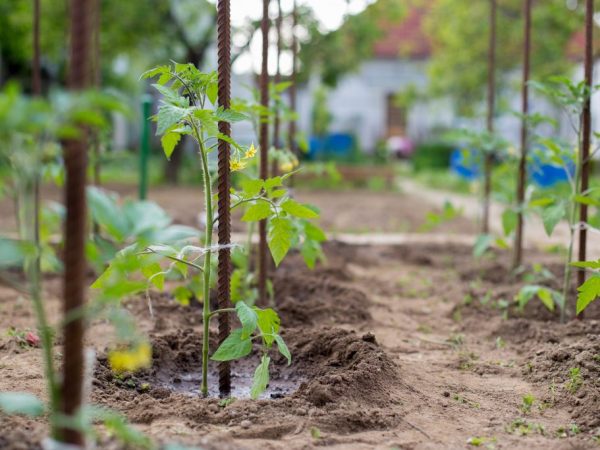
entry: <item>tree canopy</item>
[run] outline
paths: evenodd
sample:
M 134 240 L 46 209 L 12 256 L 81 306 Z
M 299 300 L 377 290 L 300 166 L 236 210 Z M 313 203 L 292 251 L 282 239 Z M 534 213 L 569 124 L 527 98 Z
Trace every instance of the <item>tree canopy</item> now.
M 426 29 L 432 40 L 433 53 L 430 65 L 431 94 L 451 96 L 463 112 L 469 112 L 475 104 L 480 103 L 484 93 L 483 88 L 486 82 L 488 69 L 487 61 L 489 28 L 489 1 L 455 0 L 434 0 L 431 4 L 426 24 Z M 582 5 L 570 10 L 565 0 L 544 0 L 534 2 L 532 13 L 532 72 L 534 78 L 542 78 L 549 75 L 563 74 L 573 66 L 566 62 L 568 44 L 576 32 L 583 27 Z M 508 81 L 502 76 L 519 67 L 522 61 L 523 41 L 523 0 L 498 0 L 497 68 L 499 88 Z

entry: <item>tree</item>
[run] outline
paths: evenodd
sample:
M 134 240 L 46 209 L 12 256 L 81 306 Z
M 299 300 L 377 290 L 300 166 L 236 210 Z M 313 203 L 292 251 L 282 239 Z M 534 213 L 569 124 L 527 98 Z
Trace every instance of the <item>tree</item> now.
M 301 80 L 306 80 L 312 71 L 316 71 L 320 73 L 323 83 L 332 87 L 336 85 L 340 77 L 359 68 L 361 62 L 373 55 L 374 44 L 385 34 L 381 23 L 400 20 L 405 9 L 402 3 L 395 0 L 379 0 L 369 6 L 361 13 L 354 15 L 347 14 L 343 24 L 339 29 L 331 32 L 323 32 L 320 25 L 310 10 L 300 11 L 301 20 L 300 25 L 307 29 L 309 37 L 302 45 L 300 51 L 301 70 L 299 76 Z
M 426 29 L 432 40 L 433 53 L 430 68 L 431 90 L 433 95 L 448 95 L 455 99 L 462 113 L 473 113 L 473 107 L 481 102 L 484 87 L 487 77 L 487 67 L 485 63 L 488 49 L 489 1 L 458 0 L 434 0 L 426 21 Z M 574 34 L 582 25 L 581 7 L 574 10 L 568 8 L 565 0 L 546 0 L 536 2 L 532 20 L 533 35 L 532 52 L 532 70 L 534 78 L 564 73 L 570 68 L 565 62 L 567 47 Z M 523 29 L 522 0 L 498 0 L 498 33 L 497 64 L 499 88 L 507 80 L 501 76 L 518 67 L 521 61 Z

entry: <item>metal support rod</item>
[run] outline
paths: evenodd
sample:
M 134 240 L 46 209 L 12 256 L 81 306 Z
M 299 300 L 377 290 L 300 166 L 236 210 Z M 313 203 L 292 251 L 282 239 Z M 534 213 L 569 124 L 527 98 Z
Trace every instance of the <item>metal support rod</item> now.
M 231 276 L 231 258 L 229 246 L 231 242 L 230 191 L 231 187 L 230 166 L 230 144 L 224 140 L 219 140 L 218 147 L 218 244 L 223 247 L 219 250 L 218 261 L 218 280 L 217 284 L 219 309 L 225 309 L 230 306 L 231 298 L 230 280 Z M 217 15 L 218 51 L 218 104 L 225 109 L 229 109 L 231 100 L 231 36 L 230 13 L 230 0 L 219 0 Z M 229 397 L 231 390 L 231 370 L 229 361 L 219 362 L 219 392 L 221 397 Z M 218 314 L 218 335 L 219 345 L 227 338 L 230 332 L 230 320 L 229 313 Z M 227 122 L 223 121 L 218 124 L 219 132 L 226 136 L 231 137 L 231 125 Z
M 298 49 L 296 30 L 298 20 L 298 16 L 296 0 L 294 0 L 292 16 L 292 40 L 291 44 L 292 60 L 292 71 L 290 79 L 291 83 L 289 92 L 290 108 L 293 114 L 295 113 L 297 108 L 297 90 L 296 83 L 297 79 Z M 289 122 L 288 135 L 288 145 L 291 152 L 297 155 L 296 142 L 296 120 L 293 116 Z
M 488 93 L 487 97 L 488 101 L 487 110 L 487 131 L 492 134 L 494 130 L 495 98 L 495 86 L 496 54 L 497 0 L 490 0 L 490 16 L 489 21 L 490 27 L 488 57 L 488 80 L 487 85 Z M 493 159 L 493 154 L 486 154 L 484 161 L 484 182 L 483 205 L 482 232 L 486 234 L 490 232 L 489 222 L 490 208 L 491 182 Z
M 585 29 L 585 46 L 584 73 L 585 83 L 589 91 L 589 94 L 583 106 L 582 127 L 582 142 L 580 152 L 581 176 L 581 184 L 580 193 L 586 192 L 589 188 L 590 156 L 591 134 L 591 92 L 593 84 L 593 50 L 594 4 L 593 0 L 586 0 Z M 581 227 L 579 233 L 578 261 L 585 261 L 587 257 L 587 228 Z M 582 203 L 580 206 L 580 222 L 585 223 L 588 221 L 588 205 Z M 586 275 L 584 270 L 578 270 L 578 285 L 585 283 Z
M 141 132 L 140 141 L 140 156 L 139 179 L 139 199 L 143 200 L 147 199 L 148 183 L 148 163 L 150 152 L 150 122 L 152 102 L 152 97 L 146 94 L 142 98 L 142 106 L 141 110 L 142 114 Z
M 95 89 L 100 89 L 101 85 L 101 50 L 100 46 L 101 24 L 101 6 L 102 0 L 93 0 L 93 46 L 91 70 L 91 82 Z M 99 131 L 94 131 L 92 138 L 93 152 L 94 156 L 93 161 L 93 183 L 96 187 L 101 185 L 101 140 Z M 98 232 L 96 223 L 94 229 L 95 233 Z
M 42 92 L 41 80 L 40 43 L 40 0 L 34 0 L 33 23 L 33 49 L 32 72 L 32 92 L 34 96 L 41 96 Z
M 515 239 L 513 252 L 513 269 L 518 268 L 522 264 L 524 224 L 524 214 L 525 190 L 527 175 L 526 165 L 528 149 L 528 128 L 529 100 L 529 89 L 528 85 L 530 77 L 531 35 L 531 20 L 532 0 L 525 0 L 524 7 L 524 38 L 523 61 L 522 100 L 522 109 L 521 138 L 521 153 L 519 162 L 517 192 L 517 223 L 515 233 Z
M 269 0 L 263 0 L 263 16 L 261 22 L 262 44 L 262 64 L 260 78 L 260 96 L 261 104 L 266 110 L 269 105 L 269 80 L 268 65 L 269 31 L 270 26 L 269 15 Z M 266 305 L 267 301 L 267 273 L 268 269 L 267 258 L 267 221 L 262 219 L 259 223 L 258 276 L 259 304 Z M 268 162 L 269 132 L 268 115 L 262 114 L 260 122 L 259 138 L 260 144 L 260 163 L 259 174 L 260 178 L 265 179 L 268 177 Z
M 64 232 L 64 317 L 73 317 L 63 327 L 63 375 L 61 388 L 62 412 L 65 416 L 74 418 L 80 411 L 83 401 L 85 359 L 84 354 L 84 339 L 85 327 L 84 318 L 74 313 L 81 310 L 85 304 L 85 286 L 86 260 L 84 251 L 86 238 L 86 169 L 87 163 L 85 130 L 81 129 L 82 134 L 77 138 L 66 141 L 64 147 L 64 158 L 66 171 L 65 194 L 66 217 Z M 71 90 L 78 91 L 86 88 L 89 81 L 89 72 L 91 32 L 91 0 L 72 0 L 70 6 L 70 52 L 68 85 Z M 59 439 L 63 442 L 84 447 L 85 437 L 81 430 L 65 427 L 60 432 Z
M 281 69 L 280 65 L 282 46 L 282 38 L 281 34 L 282 28 L 283 14 L 281 4 L 281 0 L 277 0 L 278 10 L 278 15 L 276 21 L 276 35 L 277 43 L 276 66 L 276 72 L 274 81 L 277 86 L 281 81 Z M 279 107 L 276 107 L 275 111 L 273 137 L 273 146 L 278 149 L 281 147 L 281 112 Z M 278 170 L 277 161 L 273 159 L 271 167 L 271 176 L 273 177 L 277 175 Z

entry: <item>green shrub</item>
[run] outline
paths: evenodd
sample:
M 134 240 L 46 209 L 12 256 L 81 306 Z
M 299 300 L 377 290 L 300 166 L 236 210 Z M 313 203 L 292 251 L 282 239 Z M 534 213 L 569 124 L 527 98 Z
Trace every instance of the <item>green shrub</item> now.
M 455 147 L 448 143 L 440 141 L 429 141 L 419 144 L 416 148 L 412 159 L 414 170 L 419 171 L 425 169 L 448 168 L 450 161 L 450 156 Z

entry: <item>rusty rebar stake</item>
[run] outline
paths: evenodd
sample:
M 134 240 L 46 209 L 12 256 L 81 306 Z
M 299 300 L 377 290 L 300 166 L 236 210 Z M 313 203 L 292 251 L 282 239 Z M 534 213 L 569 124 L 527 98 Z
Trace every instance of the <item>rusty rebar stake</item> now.
M 86 170 L 87 162 L 85 133 L 76 139 L 66 141 L 64 147 L 64 157 L 66 170 L 65 195 L 66 216 L 64 232 L 65 247 L 64 256 L 64 317 L 69 317 L 85 305 L 86 292 L 85 285 L 86 261 L 84 249 L 86 238 Z M 76 315 L 63 326 L 63 378 L 61 387 L 62 413 L 69 418 L 78 414 L 83 402 L 84 374 L 85 369 L 84 346 L 85 323 L 83 317 Z M 91 35 L 90 0 L 72 0 L 70 7 L 70 54 L 68 86 L 73 92 L 87 88 L 89 70 Z M 81 430 L 65 427 L 60 432 L 59 440 L 66 443 L 81 446 L 85 445 L 85 437 Z
M 487 85 L 488 93 L 487 97 L 488 101 L 487 110 L 487 131 L 492 134 L 494 130 L 495 98 L 495 81 L 496 61 L 497 7 L 497 0 L 490 0 L 490 14 L 489 23 L 490 27 L 488 57 L 488 80 Z M 482 227 L 482 232 L 486 235 L 490 230 L 489 220 L 490 212 L 491 180 L 492 173 L 493 154 L 486 154 L 484 162 L 484 189 Z
M 263 0 L 263 16 L 261 22 L 262 44 L 262 63 L 260 79 L 260 95 L 261 105 L 266 109 L 269 105 L 269 80 L 268 65 L 269 31 L 270 26 L 269 19 L 269 0 Z M 267 221 L 262 219 L 259 223 L 258 277 L 259 303 L 264 306 L 267 302 L 267 273 L 268 269 L 267 256 Z M 262 113 L 260 123 L 259 137 L 260 143 L 260 165 L 259 174 L 260 178 L 264 179 L 268 178 L 268 163 L 269 131 L 268 116 Z
M 281 4 L 281 0 L 277 0 L 278 10 L 278 15 L 276 21 L 276 34 L 277 42 L 276 65 L 276 72 L 274 81 L 277 86 L 281 81 L 281 66 L 280 64 L 282 48 L 282 38 L 281 34 L 282 28 L 283 14 Z M 276 106 L 273 129 L 273 146 L 279 150 L 281 142 L 281 115 L 280 108 Z M 271 166 L 271 177 L 277 176 L 278 168 L 277 160 L 273 159 Z
M 217 284 L 219 309 L 225 309 L 230 306 L 231 292 L 230 286 L 231 270 L 231 258 L 229 245 L 231 240 L 230 193 L 231 184 L 230 169 L 230 144 L 224 140 L 219 140 L 218 147 L 218 242 L 221 247 L 218 256 L 218 280 Z M 218 60 L 218 104 L 225 109 L 230 109 L 231 93 L 231 36 L 230 13 L 230 0 L 219 0 L 217 6 Z M 231 370 L 229 361 L 219 362 L 219 392 L 221 397 L 228 397 L 231 392 Z M 219 345 L 226 339 L 230 332 L 230 320 L 229 313 L 223 313 L 218 315 L 218 335 Z M 231 127 L 229 122 L 221 121 L 218 125 L 220 134 L 231 137 Z
M 515 240 L 513 252 L 513 269 L 518 268 L 522 264 L 523 246 L 524 218 L 523 210 L 525 199 L 525 189 L 527 174 L 526 164 L 528 149 L 528 134 L 529 94 L 530 65 L 531 47 L 531 20 L 532 0 L 525 0 L 524 7 L 524 38 L 523 61 L 522 100 L 521 146 L 521 153 L 519 162 L 517 192 L 517 223 L 515 231 Z
M 297 70 L 298 48 L 296 30 L 298 20 L 298 16 L 296 0 L 293 1 L 292 21 L 292 40 L 291 44 L 292 60 L 292 72 L 290 78 L 291 84 L 289 92 L 290 110 L 295 114 L 297 107 L 297 89 L 296 85 L 297 77 Z M 296 119 L 292 117 L 288 125 L 288 145 L 291 152 L 297 155 L 296 142 Z
M 591 137 L 591 93 L 593 82 L 593 49 L 594 5 L 593 0 L 586 0 L 585 31 L 585 49 L 584 70 L 585 84 L 589 90 L 589 94 L 583 106 L 582 127 L 582 143 L 580 153 L 581 175 L 581 187 L 580 192 L 584 194 L 589 188 L 590 153 Z M 578 261 L 585 261 L 587 257 L 587 230 L 585 226 L 581 226 L 579 233 Z M 580 203 L 580 222 L 584 224 L 588 221 L 588 204 Z M 586 278 L 586 274 L 584 270 L 578 270 L 578 285 L 584 284 Z M 582 313 L 577 317 L 582 319 Z

